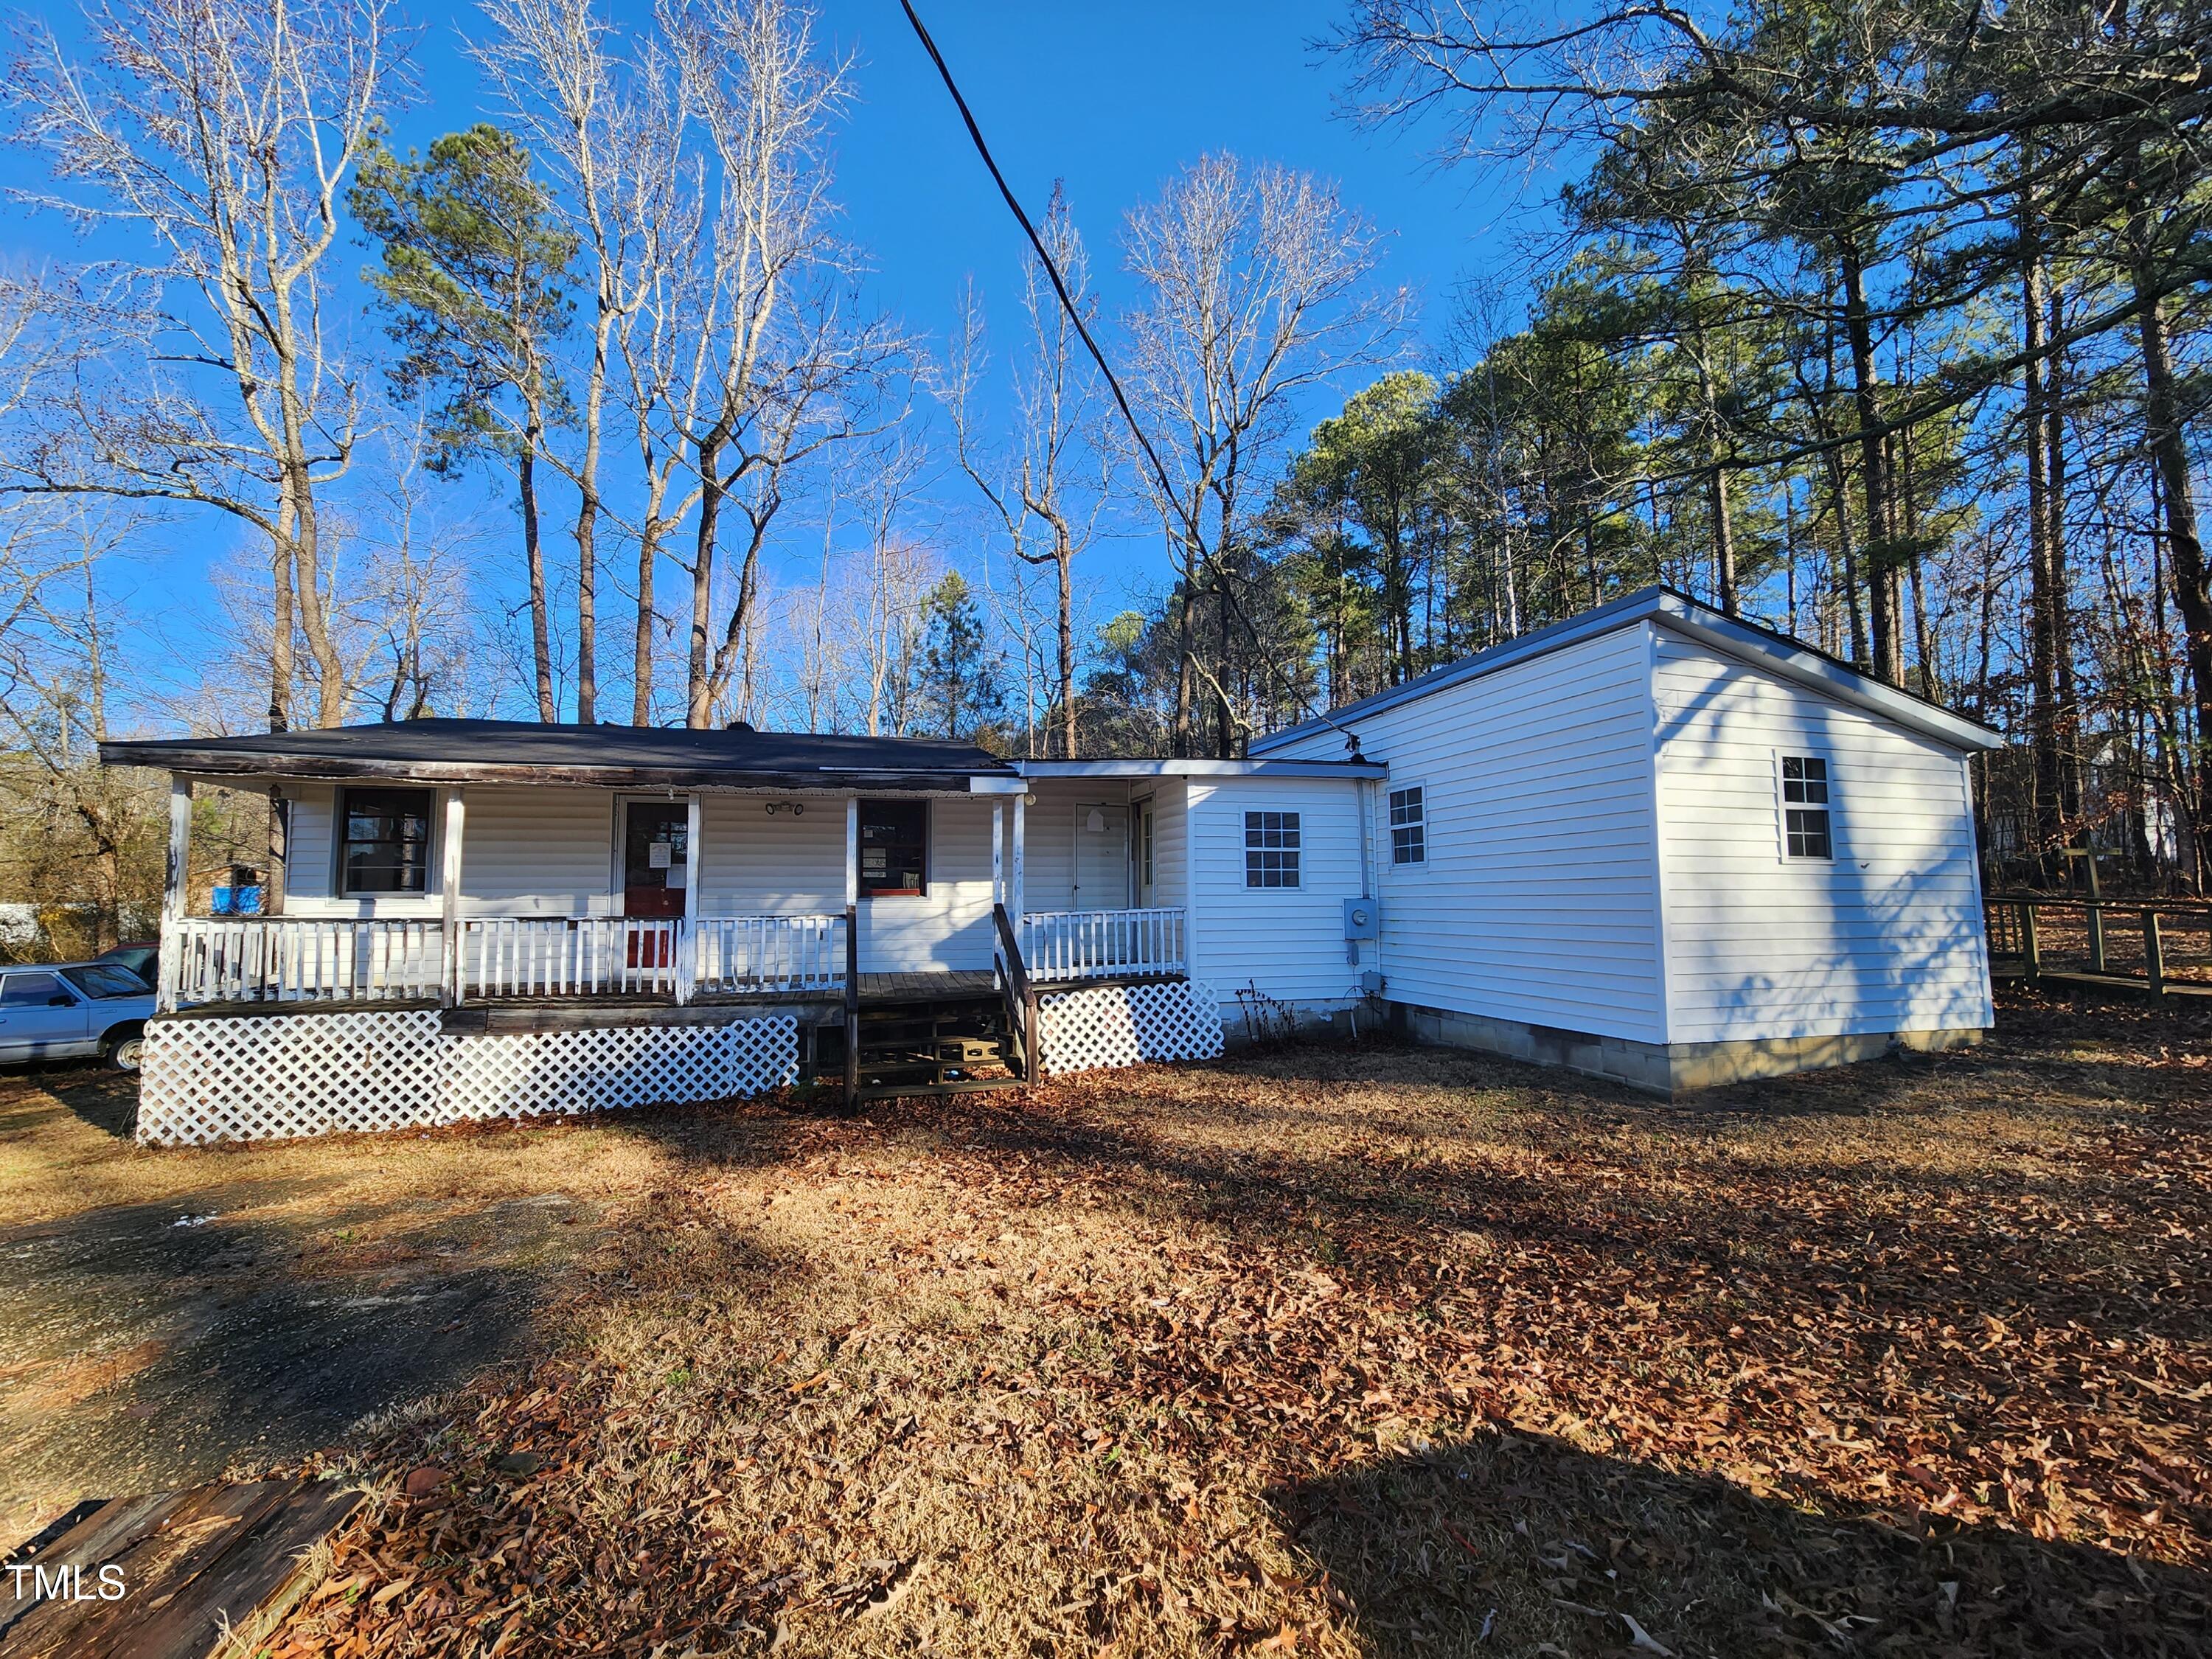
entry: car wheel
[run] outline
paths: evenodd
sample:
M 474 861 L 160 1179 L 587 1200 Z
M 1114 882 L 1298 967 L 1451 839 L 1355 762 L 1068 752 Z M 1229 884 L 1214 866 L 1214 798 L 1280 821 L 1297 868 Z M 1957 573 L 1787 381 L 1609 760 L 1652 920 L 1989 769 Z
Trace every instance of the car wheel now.
M 108 1066 L 126 1073 L 135 1073 L 140 1071 L 143 1037 L 142 1033 L 134 1031 L 122 1034 L 110 1039 L 104 1047 L 103 1058 Z

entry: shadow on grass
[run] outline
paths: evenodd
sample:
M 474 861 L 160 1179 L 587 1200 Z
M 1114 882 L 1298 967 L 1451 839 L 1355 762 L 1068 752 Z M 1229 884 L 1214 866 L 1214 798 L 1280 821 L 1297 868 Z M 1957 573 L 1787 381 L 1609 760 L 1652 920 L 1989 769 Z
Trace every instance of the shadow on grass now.
M 8 1445 L 0 1481 L 0 1513 L 48 1510 L 83 1495 L 115 1496 L 213 1480 L 234 1463 L 283 1462 L 339 1440 L 356 1420 L 457 1386 L 487 1366 L 528 1350 L 544 1332 L 547 1286 L 595 1237 L 593 1206 L 557 1194 L 465 1208 L 446 1204 L 342 1205 L 308 1219 L 222 1211 L 233 1198 L 256 1209 L 301 1195 L 318 1182 L 265 1181 L 193 1194 L 192 1201 L 105 1207 L 1 1235 L 0 1354 L 9 1376 L 0 1401 Z M 356 1230 L 375 1230 L 373 1249 L 349 1248 Z
M 17 1086 L 0 1090 L 0 1133 L 29 1127 L 45 1113 L 45 1098 L 59 1101 L 76 1118 L 106 1137 L 127 1142 L 135 1135 L 139 1093 L 137 1075 L 110 1068 L 70 1063 L 10 1069 L 4 1080 Z
M 1636 1633 L 1675 1654 L 1939 1654 L 1956 1656 L 2199 1656 L 2212 1636 L 2212 1580 L 2201 1571 L 2131 1559 L 2098 1548 L 2049 1543 L 1996 1526 L 1916 1530 L 1916 1522 L 1875 1514 L 1823 1514 L 1754 1496 L 1723 1479 L 1688 1477 L 1586 1454 L 1552 1438 L 1487 1435 L 1274 1492 L 1270 1499 L 1286 1528 L 1347 1601 L 1370 1651 L 1385 1656 L 1644 1650 Z

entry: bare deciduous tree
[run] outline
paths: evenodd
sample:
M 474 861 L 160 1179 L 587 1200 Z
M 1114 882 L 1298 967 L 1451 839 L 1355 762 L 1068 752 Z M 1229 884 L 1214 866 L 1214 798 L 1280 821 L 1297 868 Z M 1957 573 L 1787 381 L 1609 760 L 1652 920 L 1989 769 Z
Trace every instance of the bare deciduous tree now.
M 1347 368 L 1387 362 L 1402 348 L 1411 318 L 1409 295 L 1368 289 L 1379 257 L 1376 233 L 1341 202 L 1333 184 L 1308 174 L 1218 154 L 1203 157 L 1172 179 L 1159 200 L 1129 214 L 1125 238 L 1127 263 L 1146 292 L 1127 324 L 1134 349 L 1130 386 L 1168 472 L 1169 497 L 1147 466 L 1140 468 L 1176 555 L 1182 592 L 1176 750 L 1188 755 L 1194 740 L 1198 681 L 1208 679 L 1216 701 L 1218 753 L 1234 755 L 1238 721 L 1226 688 L 1205 667 L 1193 629 L 1200 596 L 1211 595 L 1222 638 L 1216 661 L 1224 660 L 1237 599 L 1230 565 L 1246 526 L 1244 491 L 1285 430 L 1298 392 Z
M 17 138 L 52 157 L 58 190 L 24 199 L 64 212 L 83 227 L 125 226 L 159 249 L 136 270 L 142 346 L 105 399 L 74 379 L 44 402 L 47 441 L 18 449 L 12 488 L 179 501 L 212 507 L 254 526 L 268 539 L 270 597 L 268 720 L 279 728 L 291 718 L 295 626 L 308 645 L 319 724 L 340 723 L 348 684 L 324 606 L 318 493 L 347 470 L 356 448 L 359 410 L 353 385 L 325 335 L 323 263 L 337 240 L 339 201 L 402 66 L 383 0 L 316 0 L 276 6 L 261 0 L 150 0 L 88 13 L 84 31 L 91 61 L 79 61 L 47 25 L 33 25 L 29 48 L 5 82 Z
M 1012 456 L 988 456 L 975 433 L 975 398 L 986 367 L 981 303 L 971 286 L 963 296 L 959 329 L 937 390 L 952 420 L 959 464 L 999 520 L 1011 556 L 1024 563 L 1054 568 L 1058 595 L 1057 692 L 1064 754 L 1072 759 L 1078 750 L 1073 561 L 1094 541 L 1109 492 L 1113 451 L 1102 428 L 1097 379 L 1073 319 L 1060 302 L 1040 260 L 1024 259 L 1024 307 L 1029 325 L 1024 356 L 1014 372 L 1015 437 Z M 1096 309 L 1089 287 L 1088 258 L 1063 191 L 1055 186 L 1041 231 L 1048 252 L 1087 323 Z

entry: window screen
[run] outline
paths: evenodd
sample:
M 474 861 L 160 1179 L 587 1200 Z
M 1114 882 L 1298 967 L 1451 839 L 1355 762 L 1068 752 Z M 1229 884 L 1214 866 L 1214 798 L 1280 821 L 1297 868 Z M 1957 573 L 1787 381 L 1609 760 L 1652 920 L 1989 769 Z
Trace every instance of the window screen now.
M 861 800 L 859 808 L 860 856 L 859 890 L 865 896 L 926 896 L 927 888 L 928 806 L 927 800 Z
M 1246 858 L 1246 884 L 1249 889 L 1296 888 L 1301 884 L 1300 858 L 1300 817 L 1297 812 L 1248 811 L 1245 815 Z
M 427 893 L 435 792 L 428 789 L 348 787 L 342 792 L 341 810 L 343 833 L 340 874 L 343 894 Z
M 1822 757 L 1786 755 L 1781 759 L 1785 847 L 1789 857 L 1828 859 L 1832 856 L 1829 804 L 1830 800 L 1827 763 Z
M 1424 789 L 1419 785 L 1389 791 L 1389 802 L 1393 865 L 1402 866 L 1425 863 L 1425 824 Z

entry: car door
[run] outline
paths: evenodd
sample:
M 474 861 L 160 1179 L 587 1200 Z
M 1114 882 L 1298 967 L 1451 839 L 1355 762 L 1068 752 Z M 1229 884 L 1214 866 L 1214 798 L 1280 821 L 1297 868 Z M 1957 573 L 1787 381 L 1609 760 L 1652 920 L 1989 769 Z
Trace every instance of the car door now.
M 71 988 L 58 973 L 46 969 L 14 969 L 0 976 L 0 1060 L 21 1060 L 82 1052 L 92 1039 L 90 1003 Z

